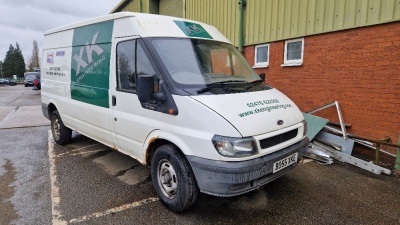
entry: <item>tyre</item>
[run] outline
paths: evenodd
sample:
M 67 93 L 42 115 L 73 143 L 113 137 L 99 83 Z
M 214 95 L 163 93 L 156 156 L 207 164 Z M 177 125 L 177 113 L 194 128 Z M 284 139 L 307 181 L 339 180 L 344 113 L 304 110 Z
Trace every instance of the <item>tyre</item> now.
M 54 140 L 59 144 L 62 145 L 70 143 L 72 138 L 72 131 L 70 128 L 66 127 L 65 127 L 57 110 L 54 110 L 51 115 L 51 128 Z
M 195 178 L 191 168 L 187 160 L 174 145 L 163 145 L 156 149 L 151 164 L 151 173 L 153 186 L 161 202 L 170 210 L 174 212 L 179 212 L 189 208 L 195 203 L 199 192 Z
M 27 87 L 29 85 L 26 84 L 23 86 Z

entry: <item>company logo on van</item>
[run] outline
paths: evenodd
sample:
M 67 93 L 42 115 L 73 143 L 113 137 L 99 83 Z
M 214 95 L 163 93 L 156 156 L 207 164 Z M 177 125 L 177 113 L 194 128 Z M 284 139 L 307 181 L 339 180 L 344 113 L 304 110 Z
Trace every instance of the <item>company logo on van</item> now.
M 103 107 L 109 107 L 108 98 L 109 80 L 111 45 L 111 41 L 114 22 L 111 21 L 104 22 L 77 28 L 74 31 L 72 44 L 71 65 L 71 98 L 80 101 Z
M 96 44 L 96 42 L 99 34 L 99 30 L 97 33 L 95 33 L 90 44 L 87 42 L 84 46 L 80 48 L 79 53 L 74 55 L 73 58 L 76 62 L 77 63 L 76 72 L 77 76 L 80 72 L 80 68 L 85 69 L 93 60 L 93 52 L 96 52 L 99 57 L 104 51 L 100 46 Z M 83 58 L 84 50 L 86 50 L 87 60 L 86 62 Z
M 53 64 L 54 62 L 54 53 L 53 52 L 49 52 L 48 54 L 47 52 L 47 63 L 49 64 Z
M 56 52 L 56 56 L 57 56 L 61 57 L 65 55 L 65 51 L 58 51 Z
M 185 21 L 180 21 L 174 20 L 175 24 L 181 29 L 186 36 L 191 37 L 198 37 L 210 39 L 213 39 L 209 33 L 199 24 Z

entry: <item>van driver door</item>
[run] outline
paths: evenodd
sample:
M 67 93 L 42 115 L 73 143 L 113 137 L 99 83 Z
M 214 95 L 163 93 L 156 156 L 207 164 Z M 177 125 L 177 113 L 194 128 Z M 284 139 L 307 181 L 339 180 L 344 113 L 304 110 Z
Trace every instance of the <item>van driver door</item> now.
M 150 55 L 142 40 L 137 37 L 129 37 L 131 38 L 116 39 L 114 48 L 115 58 L 114 56 L 115 75 L 110 83 L 110 92 L 111 100 L 110 104 L 112 108 L 112 122 L 115 134 L 114 138 L 115 145 L 117 149 L 143 162 L 145 155 L 143 148 L 145 140 L 149 133 L 160 128 L 161 118 L 161 113 L 156 111 L 149 110 L 142 107 L 136 92 L 137 79 L 138 75 L 146 74 L 151 75 L 155 74 L 155 67 Z

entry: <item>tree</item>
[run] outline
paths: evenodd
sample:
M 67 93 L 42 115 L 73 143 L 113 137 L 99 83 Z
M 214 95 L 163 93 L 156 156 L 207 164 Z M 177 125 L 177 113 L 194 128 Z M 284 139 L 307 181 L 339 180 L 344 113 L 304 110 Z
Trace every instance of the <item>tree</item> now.
M 13 74 L 23 75 L 25 73 L 26 69 L 25 64 L 26 66 L 25 61 L 23 55 L 18 43 L 16 43 L 16 49 L 14 55 L 15 53 L 15 72 Z
M 16 45 L 16 49 L 11 43 L 9 49 L 6 54 L 6 56 L 3 63 L 3 75 L 5 75 L 8 77 L 10 77 L 15 74 L 15 75 L 19 75 L 21 76 L 25 71 L 25 62 L 23 57 L 22 52 L 17 42 Z
M 32 55 L 30 59 L 30 62 L 28 68 L 29 71 L 33 71 L 35 67 L 40 67 L 39 60 L 39 54 L 38 56 L 39 52 L 38 45 L 36 40 L 33 41 L 33 46 Z
M 10 44 L 9 49 L 6 53 L 6 56 L 3 63 L 3 74 L 8 75 L 12 74 L 13 62 L 12 56 L 15 49 L 12 44 Z

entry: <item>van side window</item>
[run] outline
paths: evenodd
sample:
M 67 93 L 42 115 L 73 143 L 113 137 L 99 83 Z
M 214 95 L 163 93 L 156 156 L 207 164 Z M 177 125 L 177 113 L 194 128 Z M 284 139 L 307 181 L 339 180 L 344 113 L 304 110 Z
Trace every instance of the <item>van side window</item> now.
M 140 40 L 138 41 L 137 50 L 137 75 L 154 75 L 155 73 L 150 61 L 144 51 L 142 45 L 143 45 L 142 40 Z
M 137 57 L 135 56 L 136 50 L 136 40 L 132 40 L 128 41 L 122 42 L 117 45 L 117 89 L 124 91 L 132 91 L 136 90 L 136 79 L 137 79 L 135 62 Z
M 136 91 L 136 84 L 137 76 L 142 75 L 151 75 L 156 74 L 142 46 L 143 44 L 141 40 L 130 40 L 122 42 L 117 45 L 117 89 L 123 91 Z

